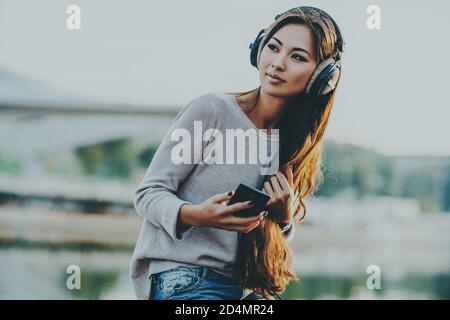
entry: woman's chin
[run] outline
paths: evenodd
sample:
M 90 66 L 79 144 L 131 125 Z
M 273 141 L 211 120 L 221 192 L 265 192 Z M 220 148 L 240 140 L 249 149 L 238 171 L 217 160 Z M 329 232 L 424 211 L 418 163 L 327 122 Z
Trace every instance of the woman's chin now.
M 266 94 L 275 97 L 285 97 L 286 95 L 283 91 L 278 88 L 268 85 L 263 85 L 265 84 L 261 85 L 261 91 L 262 91 Z

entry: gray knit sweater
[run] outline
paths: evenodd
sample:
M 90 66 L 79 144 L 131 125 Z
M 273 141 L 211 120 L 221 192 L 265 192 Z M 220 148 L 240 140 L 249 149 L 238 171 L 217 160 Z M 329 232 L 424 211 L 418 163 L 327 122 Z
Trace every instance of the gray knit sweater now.
M 235 190 L 240 182 L 261 189 L 264 177 L 260 160 L 253 163 L 247 159 L 244 163 L 239 163 L 236 156 L 232 164 L 223 157 L 223 165 L 219 161 L 206 163 L 203 151 L 203 161 L 198 160 L 199 153 L 194 150 L 200 143 L 203 150 L 207 150 L 208 144 L 217 139 L 198 139 L 198 126 L 201 122 L 202 133 L 211 128 L 222 133 L 225 141 L 226 129 L 240 129 L 252 131 L 270 143 L 278 143 L 278 135 L 267 135 L 256 127 L 239 106 L 234 96 L 222 93 L 210 93 L 199 96 L 188 103 L 177 115 L 169 131 L 162 141 L 150 164 L 142 182 L 136 190 L 134 203 L 137 213 L 144 218 L 130 264 L 130 275 L 132 284 L 138 299 L 147 299 L 150 289 L 149 275 L 180 266 L 204 266 L 231 278 L 238 245 L 238 232 L 203 226 L 189 228 L 180 234 L 177 224 L 179 209 L 183 203 L 197 204 L 216 194 Z M 176 152 L 181 140 L 189 132 L 192 144 L 190 162 L 185 159 L 180 163 L 178 155 L 189 156 L 189 152 Z M 294 223 L 285 234 L 287 241 L 291 242 L 294 235 Z M 224 148 L 229 155 L 229 150 L 225 144 Z M 221 137 L 214 134 L 215 138 Z

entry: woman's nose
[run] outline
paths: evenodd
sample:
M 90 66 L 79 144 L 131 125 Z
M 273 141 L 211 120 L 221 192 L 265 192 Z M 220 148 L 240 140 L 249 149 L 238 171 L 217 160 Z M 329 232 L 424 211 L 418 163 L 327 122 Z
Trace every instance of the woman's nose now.
M 272 62 L 272 67 L 277 70 L 284 70 L 284 65 L 281 57 L 278 58 Z

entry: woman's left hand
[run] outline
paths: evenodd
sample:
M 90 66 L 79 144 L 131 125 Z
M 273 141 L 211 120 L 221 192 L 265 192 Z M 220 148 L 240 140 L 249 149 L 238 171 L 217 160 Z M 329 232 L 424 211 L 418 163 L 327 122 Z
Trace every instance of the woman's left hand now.
M 271 177 L 270 182 L 266 181 L 262 190 L 272 197 L 266 205 L 269 209 L 269 214 L 279 223 L 290 223 L 294 214 L 294 190 L 292 166 L 289 166 L 286 170 L 284 174 L 278 171 Z

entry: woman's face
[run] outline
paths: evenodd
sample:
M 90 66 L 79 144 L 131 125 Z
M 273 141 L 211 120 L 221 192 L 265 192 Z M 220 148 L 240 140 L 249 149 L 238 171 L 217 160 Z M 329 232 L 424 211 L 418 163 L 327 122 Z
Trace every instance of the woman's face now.
M 269 40 L 261 52 L 259 71 L 262 91 L 269 95 L 276 97 L 288 97 L 303 92 L 317 64 L 315 57 L 313 34 L 308 27 L 298 24 L 287 24 L 278 30 Z M 277 76 L 282 80 L 276 80 L 270 76 Z

